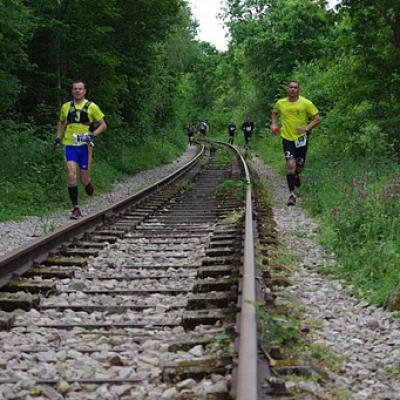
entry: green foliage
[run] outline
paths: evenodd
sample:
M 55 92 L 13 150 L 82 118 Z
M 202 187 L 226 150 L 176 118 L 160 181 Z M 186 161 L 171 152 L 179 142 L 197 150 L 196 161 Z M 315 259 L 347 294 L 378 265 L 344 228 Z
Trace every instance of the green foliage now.
M 28 8 L 23 3 L 21 0 L 0 1 L 0 57 L 1 61 L 0 66 L 0 90 L 2 94 L 2 106 L 0 110 L 0 119 L 9 118 L 10 114 L 16 115 L 14 108 L 17 103 L 18 96 L 22 93 L 23 88 L 19 74 L 23 71 L 28 71 L 30 67 L 28 62 L 27 49 L 28 43 L 33 27 L 33 21 Z
M 29 29 L 29 24 L 25 21 L 29 16 L 34 23 L 32 38 L 20 31 L 23 41 L 16 43 L 11 40 L 9 46 L 22 52 L 29 39 L 25 60 L 29 58 L 30 68 L 21 71 L 19 78 L 26 88 L 18 100 L 24 118 L 30 118 L 39 124 L 54 123 L 61 103 L 69 99 L 69 85 L 74 78 L 87 80 L 90 99 L 97 102 L 105 113 L 110 126 L 117 127 L 124 123 L 134 126 L 145 136 L 159 129 L 166 129 L 176 122 L 179 94 L 176 89 L 186 69 L 190 69 L 195 47 L 193 39 L 194 31 L 187 4 L 181 0 L 122 1 L 118 0 L 107 0 L 79 2 L 75 0 L 39 0 L 27 3 L 26 10 L 27 17 L 21 22 Z M 3 59 L 14 60 L 11 50 L 7 48 Z M 19 91 L 11 79 L 7 90 Z M 2 49 L 0 33 L 0 55 Z M 21 3 L 15 0 L 11 4 Z M 0 83 L 2 78 L 0 66 Z
M 392 141 L 378 120 L 371 119 L 375 112 L 373 102 L 367 99 L 358 101 L 357 88 L 351 91 L 352 94 L 341 95 L 345 93 L 350 93 L 350 89 L 353 85 L 357 86 L 358 78 L 354 74 L 360 62 L 358 57 L 343 56 L 333 61 L 322 61 L 296 67 L 293 74 L 295 78 L 301 81 L 305 89 L 303 94 L 312 100 L 318 107 L 324 119 L 322 124 L 317 128 L 317 136 L 325 140 L 320 140 L 318 145 L 325 148 L 333 148 L 342 155 L 356 154 L 360 156 L 364 155 L 372 158 L 383 154 L 390 156 L 393 150 Z
M 398 157 L 400 146 L 400 104 L 397 100 L 400 87 L 400 66 L 399 3 L 392 0 L 344 0 L 336 13 L 327 10 L 327 2 L 322 0 L 227 0 L 226 16 L 232 39 L 229 50 L 221 54 L 211 45 L 193 40 L 196 28 L 186 1 L 180 0 L 57 0 L 38 0 L 34 2 L 10 0 L 0 2 L 0 88 L 3 94 L 3 104 L 0 115 L 2 133 L 0 144 L 4 155 L 0 160 L 0 183 L 3 189 L 0 201 L 0 220 L 32 214 L 41 215 L 58 207 L 66 207 L 65 176 L 61 153 L 50 150 L 60 104 L 69 98 L 68 86 L 72 79 L 81 78 L 88 80 L 90 99 L 97 102 L 105 113 L 109 129 L 97 142 L 93 178 L 96 182 L 96 190 L 106 190 L 113 182 L 138 171 L 174 158 L 186 145 L 186 123 L 206 120 L 211 128 L 207 136 L 227 139 L 227 123 L 232 119 L 238 127 L 249 114 L 256 126 L 252 148 L 261 156 L 284 173 L 284 164 L 280 139 L 269 134 L 270 107 L 277 98 L 285 96 L 285 81 L 295 78 L 301 82 L 302 94 L 313 101 L 324 120 L 311 136 L 305 183 L 300 192 L 311 212 L 326 222 L 325 242 L 338 254 L 338 272 L 378 303 L 385 304 L 389 290 L 399 291 L 399 277 L 395 267 L 399 260 L 398 191 Z M 244 196 L 245 183 L 224 182 L 219 189 L 239 196 Z M 238 128 L 235 143 L 243 146 L 243 136 Z M 378 255 L 384 252 L 389 256 L 383 260 Z
M 234 351 L 232 338 L 224 331 L 222 331 L 216 334 L 214 342 L 210 343 L 207 347 L 211 350 L 225 352 L 223 353 L 233 354 Z
M 252 78 L 256 83 L 256 91 L 263 98 L 262 102 L 271 104 L 285 80 L 290 79 L 291 72 L 297 62 L 308 62 L 316 58 L 323 53 L 324 39 L 330 31 L 328 14 L 325 9 L 325 2 L 304 0 L 298 1 L 275 0 L 271 1 L 245 1 L 240 10 L 235 6 L 237 2 L 230 0 L 232 21 L 230 25 L 233 37 L 243 48 L 245 66 Z
M 397 217 L 400 210 L 398 198 L 400 193 L 398 177 L 400 170 L 385 159 L 375 160 L 372 164 L 369 158 L 355 160 L 348 158 L 342 159 L 337 163 L 328 165 L 323 161 L 313 157 L 308 168 L 304 187 L 305 203 L 311 212 L 323 219 L 326 227 L 323 234 L 324 243 L 337 255 L 337 267 L 332 271 L 352 283 L 359 294 L 368 297 L 377 304 L 386 304 L 390 291 L 400 291 L 400 275 L 398 269 L 400 258 L 400 225 Z
M 370 299 L 377 304 L 386 304 L 389 294 L 400 290 L 400 277 L 398 269 L 400 254 L 400 227 L 397 217 L 400 211 L 398 197 L 400 192 L 398 177 L 400 172 L 399 168 L 381 154 L 365 152 L 363 157 L 350 152 L 347 158 L 342 152 L 334 153 L 329 150 L 333 148 L 324 136 L 319 137 L 319 128 L 311 139 L 308 160 L 300 194 L 303 198 L 303 203 L 312 213 L 324 221 L 323 243 L 337 255 L 337 267 L 329 270 L 352 283 L 357 293 Z M 257 151 L 263 158 L 280 170 L 281 174 L 285 173 L 282 151 L 275 137 L 269 136 L 257 144 Z
M 9 120 L 8 124 L 3 123 L 1 129 L 3 133 L 0 138 L 0 145 L 5 156 L 0 159 L 0 184 L 2 188 L 2 195 L 0 199 L 0 220 L 14 219 L 30 215 L 45 215 L 49 212 L 57 209 L 69 207 L 63 158 L 63 153 L 61 149 L 53 150 L 52 144 L 53 140 L 52 136 L 45 139 L 40 139 L 32 125 L 19 126 L 13 125 Z M 184 148 L 186 142 L 184 137 L 175 133 L 166 134 L 158 138 L 151 137 L 127 143 L 123 141 L 123 132 L 113 132 L 113 134 L 105 134 L 97 140 L 96 145 L 92 178 L 96 186 L 96 194 L 110 189 L 112 183 L 122 179 L 129 174 L 133 174 L 156 165 L 163 164 L 176 158 Z M 81 201 L 84 201 L 83 190 L 80 190 Z
M 231 152 L 226 148 L 225 147 L 221 147 L 217 150 L 219 150 L 219 152 L 217 160 L 217 164 L 224 166 L 227 166 L 231 164 L 232 157 L 233 157 Z
M 225 196 L 230 197 L 234 197 L 240 200 L 240 199 L 244 199 L 247 187 L 247 183 L 245 179 L 239 180 L 227 179 L 217 185 L 217 190 L 222 194 Z
M 339 373 L 342 369 L 343 362 L 346 360 L 345 356 L 340 356 L 332 352 L 330 348 L 326 346 L 319 344 L 311 344 L 308 348 L 309 356 L 313 362 L 326 368 L 337 373 Z M 343 394 L 343 397 L 339 397 L 337 398 L 350 399 L 346 394 Z
M 262 310 L 258 310 L 258 315 L 264 337 L 264 341 L 268 337 L 268 342 L 272 345 L 280 345 L 285 344 L 291 341 L 296 341 L 299 328 L 299 322 L 297 317 L 292 313 L 288 312 L 284 314 L 274 310 L 270 310 L 266 311 Z
M 49 143 L 39 138 L 35 138 L 33 127 L 27 124 L 18 127 L 10 121 L 3 122 L 1 128 L 0 147 L 5 154 L 0 160 L 0 184 L 3 189 L 0 201 L 0 218 L 4 220 L 21 215 L 29 215 L 39 208 L 41 213 L 48 211 L 48 204 L 62 202 L 63 197 L 58 189 L 62 184 L 63 180 L 61 174 L 62 162 L 53 151 L 49 151 Z

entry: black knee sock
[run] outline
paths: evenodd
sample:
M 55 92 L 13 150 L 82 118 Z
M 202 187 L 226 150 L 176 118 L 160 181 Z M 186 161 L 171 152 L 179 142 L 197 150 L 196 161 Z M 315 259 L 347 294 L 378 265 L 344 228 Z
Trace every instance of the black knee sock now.
M 288 173 L 287 176 L 287 181 L 290 193 L 291 192 L 293 192 L 295 187 L 295 174 L 292 173 Z
M 68 191 L 72 204 L 74 208 L 78 206 L 78 189 L 76 185 L 74 186 L 68 186 Z

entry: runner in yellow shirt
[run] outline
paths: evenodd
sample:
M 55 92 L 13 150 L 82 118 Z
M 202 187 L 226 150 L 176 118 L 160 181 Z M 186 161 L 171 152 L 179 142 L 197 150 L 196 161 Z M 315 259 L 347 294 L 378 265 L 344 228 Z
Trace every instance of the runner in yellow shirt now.
M 92 196 L 94 189 L 90 179 L 90 168 L 93 143 L 94 138 L 105 131 L 107 126 L 104 120 L 104 115 L 100 109 L 95 103 L 88 101 L 85 97 L 87 91 L 85 82 L 79 80 L 73 82 L 71 91 L 73 100 L 62 105 L 58 122 L 54 146 L 59 147 L 62 143 L 65 147 L 65 159 L 68 175 L 67 179 L 69 196 L 71 200 L 73 208 L 70 215 L 71 219 L 78 219 L 82 215 L 78 205 L 77 170 L 79 166 L 80 172 L 80 179 L 85 188 L 87 194 Z
M 308 137 L 312 129 L 319 124 L 321 119 L 318 110 L 312 102 L 299 95 L 300 91 L 300 86 L 298 81 L 290 81 L 288 87 L 288 97 L 278 100 L 275 104 L 272 111 L 272 123 L 271 128 L 273 133 L 282 135 L 283 148 L 286 161 L 287 171 L 287 180 L 289 191 L 288 205 L 292 206 L 296 204 L 296 197 L 294 193 L 295 187 L 300 187 L 301 184 L 299 175 L 304 167 L 308 145 Z

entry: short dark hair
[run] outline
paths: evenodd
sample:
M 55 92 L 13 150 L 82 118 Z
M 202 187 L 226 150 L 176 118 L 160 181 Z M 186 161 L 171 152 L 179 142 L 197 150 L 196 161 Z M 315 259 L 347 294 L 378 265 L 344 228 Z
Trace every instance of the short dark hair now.
M 297 87 L 300 87 L 300 82 L 297 80 L 289 80 L 287 84 L 288 87 L 290 84 L 291 83 L 295 83 L 299 86 Z
M 73 85 L 79 83 L 83 83 L 85 89 L 87 89 L 87 85 L 85 80 L 81 79 L 75 79 L 71 84 L 71 90 L 73 86 Z

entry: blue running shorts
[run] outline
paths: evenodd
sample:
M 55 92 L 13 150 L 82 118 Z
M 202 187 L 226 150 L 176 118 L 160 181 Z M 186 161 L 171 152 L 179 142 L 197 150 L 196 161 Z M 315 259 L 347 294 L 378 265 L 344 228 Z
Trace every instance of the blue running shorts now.
M 88 147 L 87 145 L 79 146 L 74 146 L 68 145 L 66 146 L 65 147 L 65 157 L 67 162 L 69 161 L 76 162 L 79 166 L 81 170 L 88 170 Z

